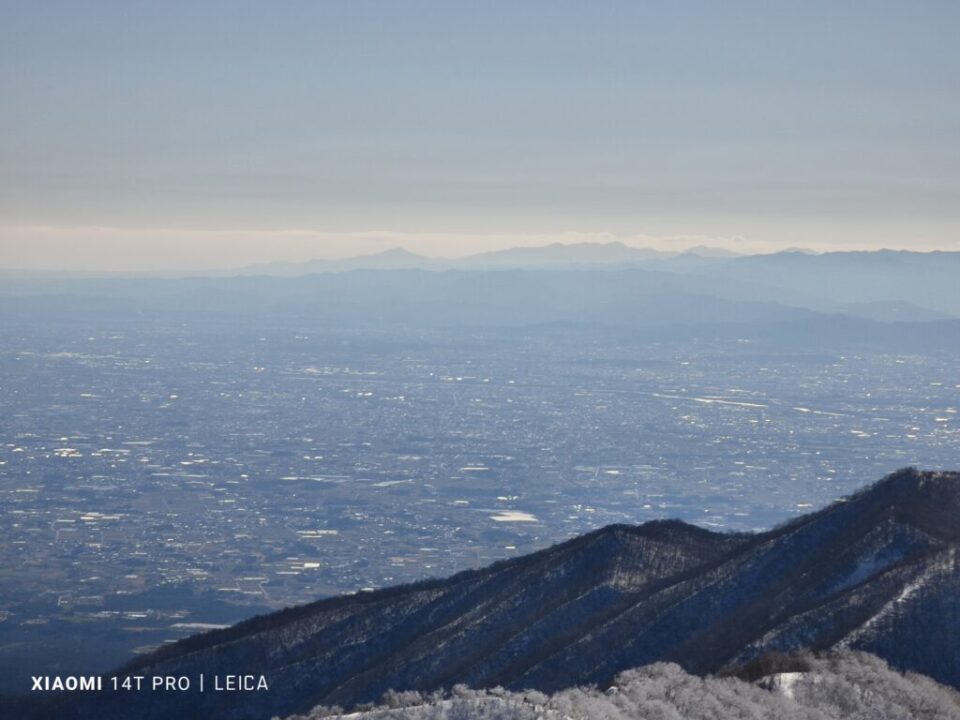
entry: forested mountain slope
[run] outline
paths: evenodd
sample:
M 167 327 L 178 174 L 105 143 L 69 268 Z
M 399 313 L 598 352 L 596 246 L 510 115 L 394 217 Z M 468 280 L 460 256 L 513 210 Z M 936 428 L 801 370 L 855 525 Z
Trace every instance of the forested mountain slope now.
M 676 521 L 610 526 L 536 553 L 441 580 L 324 600 L 175 643 L 123 669 L 140 675 L 265 674 L 271 690 L 257 693 L 147 694 L 136 701 L 113 695 L 83 697 L 60 710 L 59 717 L 87 717 L 94 705 L 100 718 L 155 716 L 253 718 L 305 711 L 317 705 L 353 706 L 379 699 L 388 689 L 431 691 L 460 684 L 553 692 L 579 684 L 604 684 L 624 670 L 662 661 L 672 662 L 693 673 L 715 673 L 771 650 L 847 648 L 875 653 L 898 669 L 915 671 L 960 688 L 960 572 L 956 563 L 960 528 L 960 474 L 905 470 L 895 473 L 855 495 L 768 532 L 749 535 L 718 534 Z

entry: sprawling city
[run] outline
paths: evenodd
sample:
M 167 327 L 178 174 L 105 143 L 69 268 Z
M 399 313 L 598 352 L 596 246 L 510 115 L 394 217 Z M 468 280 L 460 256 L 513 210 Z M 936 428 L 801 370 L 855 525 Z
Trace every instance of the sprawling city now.
M 0 0 L 0 718 L 22 720 L 694 720 L 960 720 L 960 42 L 960 2 L 526 0 L 521 3 L 348 0 L 138 2 L 127 0 Z
M 63 657 L 53 641 L 66 632 L 112 639 L 95 654 L 107 663 L 192 633 L 251 615 L 345 592 L 362 592 L 482 566 L 612 524 L 677 517 L 716 531 L 764 529 L 827 503 L 892 470 L 909 465 L 950 467 L 960 436 L 960 391 L 953 355 L 832 351 L 774 352 L 740 341 L 698 344 L 650 343 L 618 332 L 466 329 L 448 333 L 265 332 L 216 335 L 175 327 L 121 328 L 76 331 L 51 348 L 40 328 L 6 340 L 0 359 L 3 396 L 0 504 L 4 520 L 0 638 L 26 634 L 50 663 Z M 22 658 L 14 643 L 4 653 L 11 665 Z

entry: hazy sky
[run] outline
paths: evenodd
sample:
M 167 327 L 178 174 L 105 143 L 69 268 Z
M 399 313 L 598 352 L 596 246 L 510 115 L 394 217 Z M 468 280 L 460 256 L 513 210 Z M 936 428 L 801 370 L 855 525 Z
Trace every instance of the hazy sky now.
M 497 247 L 573 239 L 612 239 L 670 248 L 706 242 L 749 250 L 801 245 L 822 249 L 879 246 L 960 249 L 960 2 L 764 2 L 439 1 L 180 2 L 0 0 L 0 267 L 107 269 L 223 267 L 276 258 L 336 257 L 403 245 L 421 252 L 451 256 Z

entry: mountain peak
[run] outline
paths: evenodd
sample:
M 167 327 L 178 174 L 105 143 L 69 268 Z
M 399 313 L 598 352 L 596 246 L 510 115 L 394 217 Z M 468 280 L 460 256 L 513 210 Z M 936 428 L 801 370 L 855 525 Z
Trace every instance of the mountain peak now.
M 362 257 L 373 258 L 391 258 L 424 259 L 426 258 L 403 247 L 398 246 Z
M 960 524 L 957 520 L 960 515 L 960 473 L 941 471 L 920 471 L 912 466 L 893 473 L 847 498 L 846 502 L 857 506 L 858 513 L 865 517 L 875 516 L 875 522 L 890 518 L 909 524 L 930 535 L 951 542 L 960 541 Z

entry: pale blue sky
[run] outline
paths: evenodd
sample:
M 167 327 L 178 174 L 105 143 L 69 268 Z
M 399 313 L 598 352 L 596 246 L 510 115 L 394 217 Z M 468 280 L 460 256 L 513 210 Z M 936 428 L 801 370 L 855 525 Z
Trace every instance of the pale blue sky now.
M 190 245 L 194 253 L 169 256 L 169 266 L 240 264 L 246 259 L 352 254 L 395 244 L 450 255 L 575 232 L 625 238 L 649 237 L 666 245 L 688 235 L 751 248 L 802 245 L 825 247 L 909 246 L 960 249 L 960 2 L 362 2 L 0 1 L 0 20 L 0 266 L 94 266 L 99 263 L 146 262 L 148 247 Z M 371 230 L 390 234 L 371 242 Z

